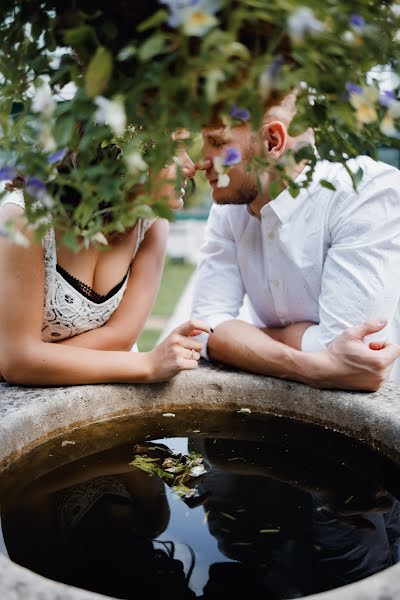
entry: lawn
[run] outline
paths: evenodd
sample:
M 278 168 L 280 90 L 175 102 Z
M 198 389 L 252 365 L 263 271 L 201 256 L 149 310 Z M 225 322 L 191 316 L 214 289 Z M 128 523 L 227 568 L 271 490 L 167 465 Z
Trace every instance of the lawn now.
M 140 351 L 147 351 L 152 349 L 161 333 L 162 329 L 160 325 L 156 328 L 151 325 L 152 318 L 160 323 L 164 320 L 167 321 L 172 314 L 179 299 L 195 269 L 195 265 L 184 262 L 171 261 L 168 257 L 165 262 L 163 275 L 159 293 L 148 323 L 141 335 L 138 341 L 138 346 Z

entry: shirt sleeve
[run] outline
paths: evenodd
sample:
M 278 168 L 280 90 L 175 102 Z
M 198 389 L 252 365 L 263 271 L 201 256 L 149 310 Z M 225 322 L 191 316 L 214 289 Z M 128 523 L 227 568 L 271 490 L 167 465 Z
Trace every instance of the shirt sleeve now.
M 243 302 L 245 292 L 237 257 L 237 247 L 229 222 L 228 207 L 213 205 L 207 224 L 204 243 L 201 249 L 199 263 L 197 271 L 192 310 L 192 318 L 206 321 L 212 329 L 225 321 L 235 319 L 238 315 Z M 202 357 L 208 358 L 207 349 L 208 334 L 202 334 L 199 338 L 203 343 Z
M 367 320 L 383 318 L 388 320 L 388 324 L 383 331 L 365 338 L 365 343 L 390 337 L 390 326 L 399 302 L 400 292 L 399 276 L 400 270 L 400 174 L 392 168 L 368 182 L 359 193 L 344 194 L 334 204 L 328 217 L 328 225 L 331 238 L 331 245 L 327 253 L 323 271 L 319 304 L 319 324 L 312 326 L 306 330 L 302 339 L 302 351 L 322 351 L 334 338 L 346 328 L 363 322 Z

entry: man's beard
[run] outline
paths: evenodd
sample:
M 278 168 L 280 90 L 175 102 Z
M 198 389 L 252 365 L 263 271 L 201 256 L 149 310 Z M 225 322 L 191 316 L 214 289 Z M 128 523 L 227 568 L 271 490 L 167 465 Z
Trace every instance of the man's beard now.
M 226 190 L 228 196 L 229 193 L 229 197 L 215 199 L 216 204 L 225 205 L 225 204 L 244 205 L 248 205 L 254 201 L 259 194 L 259 190 L 256 182 L 250 174 L 248 174 L 238 187 L 230 192 L 228 187 Z

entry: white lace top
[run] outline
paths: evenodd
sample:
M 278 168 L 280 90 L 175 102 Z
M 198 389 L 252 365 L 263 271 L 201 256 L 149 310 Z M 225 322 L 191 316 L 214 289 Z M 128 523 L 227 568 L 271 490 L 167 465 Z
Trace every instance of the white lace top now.
M 126 289 L 129 277 L 130 271 L 116 293 L 101 303 L 94 302 L 87 298 L 64 278 L 62 274 L 57 271 L 57 252 L 54 228 L 50 228 L 42 241 L 44 251 L 45 283 L 44 316 L 42 331 L 42 340 L 48 342 L 54 342 L 74 336 L 99 327 L 105 324 L 119 305 Z M 141 219 L 138 224 L 138 233 L 136 245 L 132 258 L 135 256 L 147 230 L 151 226 L 155 219 Z M 24 209 L 24 200 L 22 191 L 17 190 L 6 195 L 0 206 L 10 203 L 16 204 Z

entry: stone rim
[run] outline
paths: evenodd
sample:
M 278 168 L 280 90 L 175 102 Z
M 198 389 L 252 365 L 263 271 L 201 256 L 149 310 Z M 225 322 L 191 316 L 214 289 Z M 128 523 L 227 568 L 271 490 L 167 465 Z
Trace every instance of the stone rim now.
M 135 414 L 167 412 L 179 413 L 189 405 L 197 408 L 236 411 L 245 406 L 256 412 L 294 418 L 310 423 L 329 427 L 349 435 L 375 449 L 382 451 L 396 461 L 400 462 L 400 387 L 393 384 L 386 384 L 379 392 L 372 394 L 317 390 L 300 384 L 213 367 L 205 366 L 193 372 L 184 372 L 169 383 L 148 385 L 100 385 L 53 388 L 29 388 L 0 384 L 0 475 L 6 474 L 8 466 L 44 441 L 71 430 L 99 422 Z M 2 600 L 30 599 L 35 600 L 81 600 L 107 597 L 48 580 L 17 565 L 4 556 L 0 556 L 0 593 Z M 308 597 L 318 600 L 387 600 L 400 598 L 400 563 L 357 583 Z

